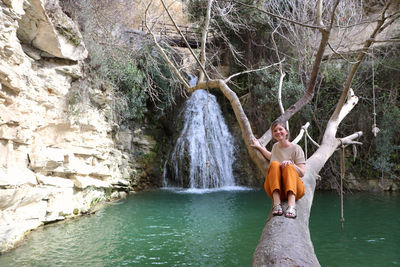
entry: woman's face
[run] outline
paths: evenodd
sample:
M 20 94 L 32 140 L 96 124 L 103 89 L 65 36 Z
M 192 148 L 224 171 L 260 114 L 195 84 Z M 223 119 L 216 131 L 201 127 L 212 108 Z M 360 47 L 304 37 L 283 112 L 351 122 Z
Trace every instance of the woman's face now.
M 273 138 L 277 140 L 278 141 L 286 140 L 287 138 L 288 132 L 285 128 L 285 127 L 279 124 L 277 124 L 272 130 L 272 134 Z

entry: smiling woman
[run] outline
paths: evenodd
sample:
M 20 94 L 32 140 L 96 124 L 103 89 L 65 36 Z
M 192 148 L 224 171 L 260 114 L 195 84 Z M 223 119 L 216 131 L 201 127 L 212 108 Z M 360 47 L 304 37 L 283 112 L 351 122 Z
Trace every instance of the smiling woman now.
M 274 139 L 278 141 L 273 147 L 271 152 L 267 151 L 255 138 L 253 141 L 252 147 L 258 149 L 266 159 L 270 160 L 270 165 L 264 185 L 265 190 L 269 196 L 273 199 L 272 215 L 279 216 L 283 214 L 281 203 L 282 200 L 288 200 L 288 207 L 285 213 L 286 218 L 297 218 L 296 207 L 296 200 L 300 199 L 305 194 L 304 182 L 299 178 L 305 175 L 305 160 L 304 153 L 300 146 L 292 143 L 288 140 L 289 132 L 285 122 L 277 120 L 272 123 L 271 127 L 271 131 Z

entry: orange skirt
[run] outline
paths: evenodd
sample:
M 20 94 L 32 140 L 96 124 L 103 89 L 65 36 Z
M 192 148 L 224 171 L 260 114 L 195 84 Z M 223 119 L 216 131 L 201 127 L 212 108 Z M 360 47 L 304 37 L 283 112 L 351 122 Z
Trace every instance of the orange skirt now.
M 280 163 L 276 161 L 271 161 L 264 185 L 264 188 L 267 194 L 272 198 L 272 191 L 279 190 L 281 196 L 281 200 L 287 200 L 287 195 L 289 191 L 292 191 L 296 197 L 296 201 L 305 195 L 305 189 L 303 181 L 300 178 L 294 166 L 293 165 L 289 165 L 284 168 L 281 168 Z

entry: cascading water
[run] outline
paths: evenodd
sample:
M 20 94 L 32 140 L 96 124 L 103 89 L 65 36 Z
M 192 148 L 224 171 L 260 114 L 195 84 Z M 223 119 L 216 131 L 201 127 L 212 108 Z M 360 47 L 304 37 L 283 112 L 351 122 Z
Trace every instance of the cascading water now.
M 214 188 L 231 186 L 235 185 L 232 169 L 232 165 L 234 160 L 234 153 L 233 138 L 228 129 L 215 96 L 204 90 L 196 90 L 186 102 L 184 110 L 184 125 L 170 158 L 167 163 L 164 172 L 164 186 L 176 186 L 194 188 Z M 192 85 L 197 82 L 197 78 L 193 77 L 191 81 Z

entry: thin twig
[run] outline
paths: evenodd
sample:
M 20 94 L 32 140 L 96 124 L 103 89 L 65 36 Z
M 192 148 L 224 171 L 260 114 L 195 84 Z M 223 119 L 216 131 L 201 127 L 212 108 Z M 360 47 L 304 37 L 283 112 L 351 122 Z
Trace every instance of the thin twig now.
M 242 3 L 238 1 L 232 0 L 228 0 L 231 2 L 247 7 L 255 9 L 270 16 L 281 19 L 288 22 L 304 27 L 315 29 L 322 30 L 323 28 L 319 26 L 307 24 L 292 20 L 281 16 L 267 11 L 255 6 Z
M 164 59 L 167 63 L 173 70 L 181 82 L 187 89 L 190 88 L 189 84 L 186 82 L 175 65 L 171 62 L 169 58 L 166 54 L 162 47 L 158 43 L 154 34 L 148 26 L 147 23 L 147 16 L 148 10 L 152 2 L 151 0 L 145 11 L 145 26 L 153 38 L 153 40 L 156 46 L 160 52 Z
M 278 94 L 278 102 L 281 114 L 283 114 L 285 110 L 284 109 L 282 101 L 282 92 L 283 80 L 285 76 L 285 74 L 283 71 L 282 65 L 280 62 L 279 67 L 280 77 L 279 81 Z M 271 35 L 271 39 L 273 43 L 276 56 L 277 56 L 278 61 L 280 61 L 280 58 L 278 48 L 275 41 L 274 35 L 277 30 L 277 28 L 275 28 Z M 286 124 L 288 131 L 289 129 L 289 124 L 287 120 Z
M 378 40 L 371 39 L 369 40 L 375 43 L 379 43 L 394 42 L 400 42 L 400 39 L 394 39 Z
M 333 53 L 341 57 L 342 59 L 351 64 L 354 64 L 358 62 L 354 62 L 347 59 L 340 53 L 335 50 L 329 42 L 328 43 L 329 48 L 333 51 Z
M 268 66 L 263 67 L 258 69 L 253 69 L 244 71 L 237 73 L 234 74 L 225 79 L 224 82 L 227 83 L 233 78 L 242 74 L 244 74 L 258 71 L 270 68 L 271 67 L 281 64 L 285 59 L 282 59 L 281 61 Z

